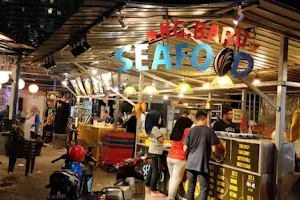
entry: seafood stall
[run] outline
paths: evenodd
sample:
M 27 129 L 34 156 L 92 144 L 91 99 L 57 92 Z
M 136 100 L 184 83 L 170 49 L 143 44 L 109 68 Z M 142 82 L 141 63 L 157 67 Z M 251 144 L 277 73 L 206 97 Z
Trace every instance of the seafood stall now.
M 274 178 L 274 157 L 275 145 L 272 141 L 259 139 L 255 134 L 239 134 L 216 132 L 220 142 L 223 146 L 225 151 L 224 156 L 220 159 L 216 159 L 212 154 L 212 158 L 210 162 L 210 177 L 209 196 L 218 199 L 227 200 L 231 199 L 244 200 L 267 200 L 272 198 Z M 167 144 L 165 148 L 162 161 L 160 181 L 159 182 L 161 191 L 167 193 L 168 189 L 167 188 L 169 177 L 168 169 L 165 161 L 169 149 Z M 284 169 L 284 173 L 289 173 L 294 171 L 294 156 L 295 152 L 293 144 L 287 142 L 284 146 L 286 168 Z M 185 199 L 188 186 L 187 179 L 185 176 L 179 189 L 179 196 Z M 137 146 L 137 151 L 138 155 L 145 155 L 148 151 L 148 145 L 140 143 Z M 141 167 L 145 177 L 150 167 L 148 163 Z M 195 199 L 199 194 L 200 186 L 198 183 L 195 192 Z

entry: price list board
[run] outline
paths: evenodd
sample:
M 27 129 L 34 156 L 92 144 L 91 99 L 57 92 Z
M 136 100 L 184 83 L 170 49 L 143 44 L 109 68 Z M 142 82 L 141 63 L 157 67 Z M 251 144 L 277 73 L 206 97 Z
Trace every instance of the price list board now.
M 225 156 L 223 160 L 216 160 L 213 155 L 211 161 L 217 162 L 221 164 L 224 164 L 250 171 L 257 173 L 259 173 L 259 158 L 260 144 L 252 143 L 241 142 L 236 140 L 232 140 L 224 138 L 221 138 L 219 141 L 223 144 L 225 151 Z
M 229 165 L 233 166 L 250 171 L 258 173 L 259 171 L 259 144 L 247 143 L 240 142 L 233 140 L 232 139 L 231 150 L 231 164 Z
M 212 164 L 210 169 L 214 169 L 214 173 L 210 172 L 210 184 L 209 188 L 210 190 L 209 195 L 216 198 L 218 200 L 241 200 L 239 199 L 248 200 L 260 200 L 260 182 L 261 178 L 258 176 L 243 172 L 233 169 L 217 165 Z

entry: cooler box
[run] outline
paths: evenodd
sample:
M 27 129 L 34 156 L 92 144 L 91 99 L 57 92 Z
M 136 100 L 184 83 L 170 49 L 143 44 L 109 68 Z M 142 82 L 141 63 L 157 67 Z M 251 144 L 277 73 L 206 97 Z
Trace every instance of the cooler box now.
M 103 149 L 102 156 L 102 161 L 106 164 L 111 165 L 116 164 L 121 161 L 127 158 L 131 158 L 133 154 L 134 145 L 135 135 L 130 133 L 106 132 L 105 134 L 104 132 L 103 144 L 102 151 Z

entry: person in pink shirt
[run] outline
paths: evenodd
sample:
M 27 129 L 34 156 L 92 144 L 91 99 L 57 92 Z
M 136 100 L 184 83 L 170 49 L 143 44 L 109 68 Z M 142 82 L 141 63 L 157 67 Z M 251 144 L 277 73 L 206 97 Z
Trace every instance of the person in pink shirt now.
M 170 175 L 169 185 L 168 196 L 168 200 L 174 200 L 176 196 L 177 192 L 178 189 L 183 177 L 185 171 L 186 163 L 186 154 L 183 150 L 183 143 L 187 134 L 189 131 L 193 123 L 189 118 L 185 117 L 180 117 L 182 118 L 178 119 L 172 131 L 170 138 L 172 141 L 172 145 L 167 158 L 167 162 Z

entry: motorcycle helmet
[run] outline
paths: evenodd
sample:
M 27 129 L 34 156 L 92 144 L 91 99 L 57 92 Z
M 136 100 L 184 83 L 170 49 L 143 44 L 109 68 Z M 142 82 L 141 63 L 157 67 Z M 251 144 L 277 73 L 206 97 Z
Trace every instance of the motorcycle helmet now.
M 85 158 L 85 151 L 83 147 L 79 145 L 74 145 L 76 146 L 72 146 L 69 150 L 69 160 L 72 162 L 84 162 Z

